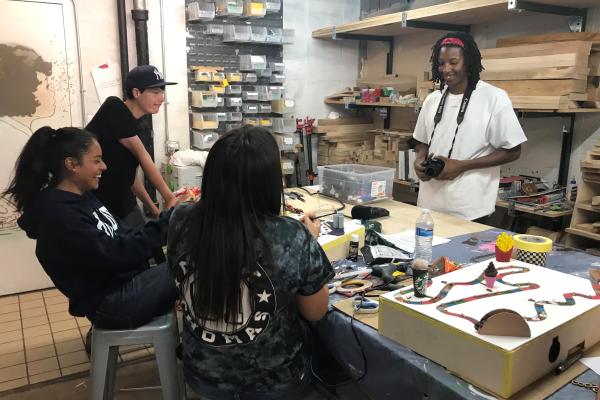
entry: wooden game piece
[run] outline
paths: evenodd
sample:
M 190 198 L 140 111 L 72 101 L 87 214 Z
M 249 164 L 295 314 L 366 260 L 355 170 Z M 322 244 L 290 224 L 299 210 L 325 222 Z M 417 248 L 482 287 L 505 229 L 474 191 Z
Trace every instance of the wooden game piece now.
M 531 337 L 531 331 L 529 326 L 522 316 L 513 310 L 505 309 L 499 309 L 488 312 L 475 326 L 476 330 L 483 335 L 509 336 L 526 337 Z

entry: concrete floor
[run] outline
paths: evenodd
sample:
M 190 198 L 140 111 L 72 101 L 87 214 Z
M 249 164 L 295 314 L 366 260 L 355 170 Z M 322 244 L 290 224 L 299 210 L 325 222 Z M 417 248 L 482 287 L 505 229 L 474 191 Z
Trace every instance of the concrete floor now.
M 151 400 L 162 400 L 158 371 L 155 360 L 152 360 L 125 366 L 118 369 L 117 375 L 114 399 L 119 400 L 134 400 L 138 399 Z M 4 400 L 44 400 L 51 399 L 88 400 L 88 378 L 87 374 L 82 376 L 63 381 L 52 383 L 47 383 L 31 386 L 28 390 L 7 392 L 0 396 Z M 361 392 L 356 385 L 350 383 L 338 387 L 335 394 L 327 393 L 319 388 L 316 389 L 303 400 L 365 400 L 369 397 Z M 202 399 L 199 395 L 188 395 L 188 399 Z

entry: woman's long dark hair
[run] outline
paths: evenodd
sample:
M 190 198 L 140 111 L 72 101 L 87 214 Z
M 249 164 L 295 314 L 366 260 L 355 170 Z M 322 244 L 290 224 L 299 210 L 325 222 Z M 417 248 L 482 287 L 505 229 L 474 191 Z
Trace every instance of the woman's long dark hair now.
M 445 35 L 436 42 L 432 48 L 432 54 L 430 59 L 431 65 L 432 81 L 440 83 L 440 90 L 443 90 L 445 83 L 442 76 L 439 72 L 439 62 L 438 62 L 440 51 L 442 47 L 453 47 L 462 48 L 465 66 L 467 70 L 468 80 L 469 80 L 468 85 L 474 88 L 480 79 L 480 72 L 484 69 L 482 64 L 480 51 L 472 36 L 468 33 L 464 32 L 453 32 Z M 441 45 L 442 41 L 448 38 L 455 38 L 459 39 L 464 43 L 464 47 L 454 44 L 449 44 Z
M 265 217 L 279 215 L 283 198 L 283 187 L 279 149 L 272 135 L 265 128 L 246 126 L 224 134 L 211 148 L 206 161 L 202 181 L 201 200 L 195 207 L 188 223 L 190 248 L 188 261 L 189 269 L 187 280 L 190 284 L 190 291 L 194 312 L 200 319 L 223 320 L 228 323 L 234 323 L 241 308 L 241 294 L 240 289 L 242 280 L 255 270 L 258 258 L 255 240 L 263 238 L 260 226 Z M 263 256 L 269 258 L 268 246 L 262 246 Z
M 90 132 L 80 129 L 71 127 L 56 129 L 46 126 L 35 131 L 22 150 L 15 164 L 14 176 L 7 189 L 2 193 L 2 197 L 10 197 L 19 212 L 25 210 L 33 205 L 41 190 L 48 185 L 52 186 L 57 184 L 64 178 L 64 160 L 69 157 L 80 161 L 83 155 L 95 140 L 95 136 Z

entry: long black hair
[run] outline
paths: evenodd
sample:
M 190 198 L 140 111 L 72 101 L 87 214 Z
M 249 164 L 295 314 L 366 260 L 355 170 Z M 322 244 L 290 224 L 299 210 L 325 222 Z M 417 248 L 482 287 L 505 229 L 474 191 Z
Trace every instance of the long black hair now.
M 469 33 L 463 32 L 453 32 L 445 35 L 436 42 L 432 48 L 432 54 L 430 59 L 431 67 L 432 81 L 440 83 L 440 91 L 445 86 L 445 82 L 442 76 L 439 72 L 439 65 L 438 61 L 441 47 L 453 47 L 462 48 L 465 66 L 467 71 L 468 81 L 469 86 L 474 87 L 480 79 L 480 72 L 484 69 L 481 60 L 481 54 L 477 45 L 473 38 Z M 463 47 L 457 44 L 450 43 L 442 45 L 443 40 L 450 38 L 459 39 L 465 45 Z
M 201 319 L 222 320 L 232 324 L 241 310 L 241 281 L 257 268 L 258 252 L 270 264 L 268 246 L 257 248 L 255 240 L 263 238 L 260 227 L 266 216 L 279 216 L 283 199 L 283 186 L 279 150 L 275 140 L 267 130 L 259 127 L 246 126 L 226 133 L 215 143 L 208 154 L 203 173 L 200 202 L 196 204 L 188 223 L 190 244 L 187 281 L 190 285 L 192 304 L 195 314 Z M 264 240 L 258 242 L 265 244 Z
M 2 193 L 3 197 L 11 198 L 18 211 L 26 210 L 33 205 L 41 190 L 47 186 L 56 186 L 64 177 L 64 159 L 71 158 L 81 161 L 83 154 L 86 153 L 95 140 L 95 136 L 90 132 L 77 128 L 70 127 L 55 129 L 45 126 L 35 131 L 25 145 L 15 164 L 14 176 L 7 189 Z

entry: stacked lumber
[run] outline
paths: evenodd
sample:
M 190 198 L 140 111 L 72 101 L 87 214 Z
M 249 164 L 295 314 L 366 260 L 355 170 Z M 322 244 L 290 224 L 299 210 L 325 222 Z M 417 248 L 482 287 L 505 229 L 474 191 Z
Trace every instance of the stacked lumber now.
M 507 91 L 515 108 L 528 109 L 553 109 L 600 108 L 600 90 L 598 90 L 598 78 L 600 74 L 600 33 L 584 32 L 575 32 L 503 38 L 497 40 L 497 48 L 481 50 L 485 69 L 481 78 Z
M 318 165 L 323 165 L 353 163 L 363 164 L 371 158 L 374 147 L 374 134 L 371 132 L 374 127 L 371 120 L 363 118 L 345 118 L 335 120 L 321 119 L 317 121 L 317 125 L 314 130 L 314 133 L 319 134 L 318 149 Z
M 582 179 L 587 182 L 596 183 L 600 183 L 600 142 L 597 142 L 593 149 L 589 151 L 585 159 L 580 162 L 580 168 L 582 175 Z

